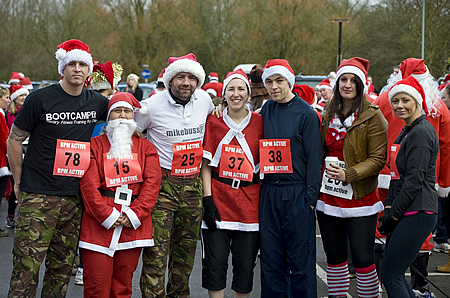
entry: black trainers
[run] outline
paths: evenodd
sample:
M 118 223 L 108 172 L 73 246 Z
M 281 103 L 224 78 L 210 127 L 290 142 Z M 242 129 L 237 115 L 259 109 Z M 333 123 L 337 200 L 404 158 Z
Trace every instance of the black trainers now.
M 15 223 L 14 218 L 10 218 L 8 215 L 5 222 L 6 224 L 6 228 L 10 229 L 14 229 L 16 226 L 16 221 Z
M 5 237 L 9 236 L 9 232 L 0 228 L 0 237 Z

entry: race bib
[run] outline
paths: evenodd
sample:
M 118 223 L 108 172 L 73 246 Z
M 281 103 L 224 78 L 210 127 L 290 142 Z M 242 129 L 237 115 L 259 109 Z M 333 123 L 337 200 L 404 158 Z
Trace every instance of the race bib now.
M 105 178 L 107 187 L 113 187 L 135 183 L 141 182 L 143 181 L 141 168 L 138 159 L 137 153 L 132 153 L 127 158 L 120 160 L 111 157 L 110 153 L 103 153 L 104 168 Z
M 240 146 L 230 145 L 222 145 L 222 149 L 220 162 L 219 167 L 219 177 L 234 179 L 246 181 L 253 181 L 253 167 L 244 152 Z
M 203 150 L 202 146 L 201 141 L 194 141 L 196 142 L 177 143 L 173 145 L 173 158 L 172 165 L 171 174 L 175 176 L 181 176 L 190 175 L 194 174 L 199 173 L 202 159 L 203 155 Z
M 400 144 L 392 144 L 390 150 L 390 172 L 391 178 L 392 180 L 396 180 L 400 179 L 400 176 L 397 168 L 396 161 L 400 148 Z
M 320 192 L 345 199 L 351 200 L 353 196 L 353 191 L 350 183 L 344 186 L 340 180 L 329 178 L 326 177 L 326 171 L 324 171 L 322 179 L 322 185 L 320 191 Z M 341 168 L 345 169 L 345 162 L 339 160 L 338 164 Z
M 69 140 L 57 139 L 56 149 L 54 163 L 53 171 L 53 175 L 62 176 L 76 177 L 81 178 L 85 173 L 89 166 L 90 162 L 90 142 L 85 142 Z
M 288 139 L 265 139 L 259 140 L 260 160 L 260 172 L 264 174 L 279 173 L 293 173 L 292 161 L 291 157 L 290 140 Z

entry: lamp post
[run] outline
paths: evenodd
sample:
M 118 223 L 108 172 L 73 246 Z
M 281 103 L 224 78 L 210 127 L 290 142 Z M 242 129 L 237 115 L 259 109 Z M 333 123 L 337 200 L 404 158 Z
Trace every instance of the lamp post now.
M 342 58 L 341 48 L 342 40 L 342 22 L 349 22 L 349 19 L 332 19 L 332 22 L 339 22 L 339 31 L 338 48 L 337 65 L 338 68 Z

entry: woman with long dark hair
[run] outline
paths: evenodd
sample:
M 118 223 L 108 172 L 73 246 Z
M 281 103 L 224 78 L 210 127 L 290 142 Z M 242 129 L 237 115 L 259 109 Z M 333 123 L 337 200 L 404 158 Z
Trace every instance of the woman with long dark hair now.
M 332 100 L 325 107 L 322 121 L 321 134 L 325 161 L 321 192 L 317 205 L 317 216 L 327 260 L 327 271 L 328 289 L 330 297 L 346 297 L 349 288 L 348 255 L 348 244 L 350 249 L 356 273 L 358 296 L 363 297 L 378 297 L 379 293 L 378 279 L 374 261 L 374 237 L 378 212 L 383 211 L 383 205 L 378 196 L 377 186 L 378 174 L 385 164 L 387 147 L 387 123 L 377 106 L 372 105 L 365 97 L 365 86 L 369 62 L 363 58 L 355 57 L 341 62 L 336 75 L 337 79 Z

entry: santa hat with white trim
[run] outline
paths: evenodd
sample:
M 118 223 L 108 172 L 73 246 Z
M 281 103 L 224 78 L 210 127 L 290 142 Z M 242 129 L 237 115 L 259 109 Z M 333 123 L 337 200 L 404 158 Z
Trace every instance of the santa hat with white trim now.
M 125 92 L 116 92 L 111 98 L 109 101 L 108 106 L 108 111 L 107 118 L 109 121 L 109 116 L 112 110 L 118 107 L 123 107 L 128 108 L 134 111 L 136 109 L 140 109 L 141 105 L 131 93 Z
M 110 89 L 114 89 L 120 81 L 123 71 L 123 67 L 118 63 L 111 63 L 111 61 L 108 61 L 102 64 L 94 63 L 94 72 L 90 75 L 93 89 L 96 90 Z
M 10 85 L 9 89 L 10 93 L 10 97 L 11 101 L 13 101 L 18 97 L 22 95 L 28 95 L 29 93 L 29 91 L 27 89 L 20 85 Z
M 337 70 L 336 75 L 336 82 L 338 82 L 340 76 L 345 73 L 350 73 L 356 75 L 361 81 L 365 87 L 364 90 L 366 95 L 368 88 L 367 77 L 369 66 L 369 61 L 363 58 L 359 57 L 352 57 L 354 58 L 346 59 L 342 60 Z
M 251 91 L 251 89 L 250 84 L 247 76 L 245 72 L 241 69 L 237 69 L 236 71 L 230 72 L 227 75 L 223 83 L 222 97 L 224 97 L 227 85 L 234 79 L 240 79 L 244 81 L 247 86 L 249 95 Z
M 16 83 L 17 84 L 19 83 L 20 79 L 25 77 L 25 75 L 23 73 L 19 72 L 12 72 L 10 77 L 10 81 L 9 79 L 8 84 Z
M 24 77 L 19 79 L 19 83 L 18 84 L 29 90 L 32 90 L 33 88 L 33 86 L 32 86 L 30 78 L 26 77 Z
M 332 86 L 331 85 L 330 81 L 327 77 L 326 79 L 322 80 L 318 86 L 319 86 L 319 90 L 322 89 L 326 89 L 333 90 Z
M 392 99 L 396 94 L 401 93 L 405 93 L 409 95 L 415 99 L 421 109 L 423 109 L 426 114 L 428 113 L 428 110 L 425 98 L 425 94 L 424 90 L 418 80 L 411 76 L 407 77 L 407 78 L 400 81 L 393 86 L 389 91 L 389 101 L 392 106 Z
M 263 70 L 262 79 L 263 82 L 265 87 L 267 88 L 265 81 L 268 78 L 275 75 L 280 75 L 285 78 L 288 82 L 291 89 L 292 90 L 294 86 L 295 82 L 295 77 L 294 72 L 290 66 L 288 61 L 284 59 L 271 59 L 273 60 L 268 60 Z
M 88 65 L 89 69 L 88 75 L 92 73 L 93 69 L 93 59 L 89 51 L 89 46 L 79 40 L 75 39 L 70 40 L 66 41 L 57 46 L 57 50 L 55 56 L 58 61 L 58 71 L 61 76 L 63 76 L 63 71 L 66 65 L 71 62 L 74 61 L 82 62 Z
M 193 52 L 186 55 L 179 57 L 171 57 L 168 59 L 169 65 L 167 67 L 163 76 L 163 80 L 166 88 L 169 89 L 170 87 L 169 85 L 171 81 L 178 73 L 183 72 L 191 73 L 193 75 L 198 79 L 197 89 L 199 89 L 204 83 L 206 75 L 204 70 L 201 64 L 197 60 Z
M 216 72 L 212 72 L 209 74 L 209 78 L 210 82 L 218 82 L 219 80 L 218 74 Z

